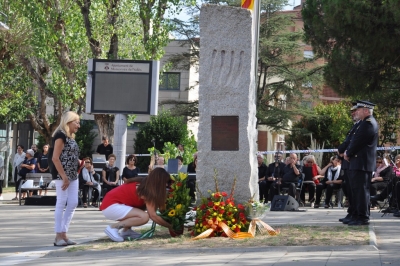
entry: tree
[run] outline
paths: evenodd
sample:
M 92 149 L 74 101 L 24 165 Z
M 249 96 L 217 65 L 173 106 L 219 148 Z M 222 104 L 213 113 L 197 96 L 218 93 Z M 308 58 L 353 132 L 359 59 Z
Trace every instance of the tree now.
M 9 33 L 1 33 L 2 40 L 0 58 L 3 64 L 8 67 L 1 72 L 1 78 L 6 77 L 7 83 L 2 85 L 0 99 L 11 95 L 10 88 L 18 101 L 14 106 L 23 108 L 24 112 L 1 106 L 0 111 L 4 113 L 15 112 L 15 118 L 24 118 L 20 114 L 27 114 L 35 130 L 39 132 L 49 143 L 52 133 L 59 123 L 62 113 L 66 110 L 72 109 L 80 113 L 84 111 L 84 100 L 86 88 L 86 64 L 88 58 L 105 58 L 112 59 L 123 58 L 146 59 L 159 59 L 163 53 L 163 47 L 168 43 L 168 33 L 171 28 L 169 21 L 164 18 L 166 10 L 176 11 L 187 1 L 169 0 L 152 1 L 126 0 L 94 1 L 90 0 L 53 0 L 49 1 L 27 0 L 15 1 L 3 0 L 2 3 L 6 8 L 5 12 L 9 15 L 11 29 Z M 101 135 L 113 136 L 113 116 L 107 115 L 94 115 Z M 13 82 L 13 75 L 22 70 L 21 76 L 18 83 Z
M 312 97 L 319 93 L 318 86 L 321 82 L 322 68 L 314 63 L 319 58 L 305 59 L 301 53 L 302 44 L 303 32 L 291 32 L 286 29 L 294 24 L 292 18 L 280 12 L 288 0 L 263 0 L 261 4 L 262 13 L 259 48 L 259 73 L 257 83 L 257 123 L 266 125 L 275 130 L 289 129 L 289 121 L 299 114 L 308 114 L 308 110 L 303 107 L 302 97 L 304 93 Z M 178 20 L 173 20 L 176 24 L 176 33 L 187 38 L 183 44 L 190 43 L 191 48 L 188 53 L 175 55 L 170 60 L 175 69 L 182 67 L 188 68 L 199 62 L 199 27 L 198 14 L 199 6 L 193 6 L 187 12 L 193 15 L 193 19 L 186 23 Z M 166 101 L 162 104 L 177 104 L 171 111 L 175 114 L 185 116 L 195 121 L 198 114 L 198 101 L 187 102 L 171 101 Z M 224 4 L 236 6 L 240 6 L 240 1 L 202 1 L 203 3 Z M 302 86 L 305 84 L 312 84 L 313 86 Z
M 357 99 L 366 99 L 377 104 L 380 117 L 380 145 L 393 141 L 392 133 L 397 133 L 399 115 L 397 111 L 400 104 L 397 100 L 400 96 L 400 74 L 399 70 L 400 61 L 392 55 L 400 53 L 400 44 L 398 40 L 399 35 L 396 31 L 400 26 L 400 15 L 398 1 L 350 1 L 340 0 L 336 1 L 320 0 L 306 0 L 302 11 L 306 40 L 312 44 L 314 50 L 318 55 L 326 58 L 328 62 L 324 69 L 324 76 L 327 84 L 342 95 Z
M 178 117 L 172 114 L 168 111 L 162 111 L 156 116 L 152 116 L 148 122 L 140 126 L 135 138 L 135 142 L 134 147 L 135 153 L 148 153 L 149 148 L 152 147 L 152 140 L 155 140 L 155 151 L 163 151 L 165 148 L 165 143 L 169 142 L 177 146 L 179 143 L 186 144 L 193 142 L 193 138 L 191 138 L 188 130 L 187 125 L 184 121 L 183 117 Z M 139 157 L 138 162 L 139 167 L 142 171 L 146 171 L 151 159 Z

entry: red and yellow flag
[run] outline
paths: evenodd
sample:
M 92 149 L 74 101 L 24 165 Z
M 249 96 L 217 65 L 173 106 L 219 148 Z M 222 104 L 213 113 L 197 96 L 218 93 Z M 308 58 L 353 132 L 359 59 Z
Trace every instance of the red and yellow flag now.
M 256 0 L 241 0 L 241 6 L 242 8 L 246 8 L 252 10 L 253 10 L 254 6 L 254 1 Z

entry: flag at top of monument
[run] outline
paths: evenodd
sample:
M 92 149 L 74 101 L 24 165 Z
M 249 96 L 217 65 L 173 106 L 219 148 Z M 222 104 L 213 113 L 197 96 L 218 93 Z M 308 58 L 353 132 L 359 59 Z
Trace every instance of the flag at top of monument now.
M 250 9 L 253 10 L 254 5 L 254 1 L 256 0 L 241 0 L 241 7 L 244 8 Z

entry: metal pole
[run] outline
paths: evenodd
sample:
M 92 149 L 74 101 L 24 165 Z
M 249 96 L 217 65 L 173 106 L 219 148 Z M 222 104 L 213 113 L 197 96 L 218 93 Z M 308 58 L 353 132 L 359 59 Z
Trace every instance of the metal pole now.
M 117 158 L 116 165 L 119 169 L 120 177 L 122 176 L 122 172 L 124 167 L 125 167 L 126 155 L 127 130 L 127 115 L 123 114 L 116 114 L 115 116 L 114 127 L 114 142 L 113 149 L 114 147 L 114 152 Z
M 259 88 L 257 87 L 259 86 L 258 81 L 258 61 L 259 55 L 258 57 L 259 47 L 259 41 L 260 23 L 260 19 L 261 5 L 260 1 L 262 0 L 255 0 L 254 12 L 255 24 L 255 33 L 254 31 L 255 37 L 255 67 L 254 65 L 255 71 L 255 87 L 256 85 L 255 94 L 255 100 L 257 103 L 257 93 Z

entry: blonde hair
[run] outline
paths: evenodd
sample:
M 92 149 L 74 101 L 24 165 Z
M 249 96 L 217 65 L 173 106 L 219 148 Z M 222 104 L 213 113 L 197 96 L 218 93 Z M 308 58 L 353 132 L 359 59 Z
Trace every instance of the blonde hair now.
M 61 120 L 59 125 L 54 132 L 53 131 L 52 137 L 59 131 L 64 131 L 62 132 L 66 133 L 67 137 L 74 139 L 75 138 L 75 134 L 73 132 L 71 135 L 68 124 L 71 123 L 71 122 L 79 119 L 79 115 L 76 113 L 72 111 L 68 111 L 62 115 Z

